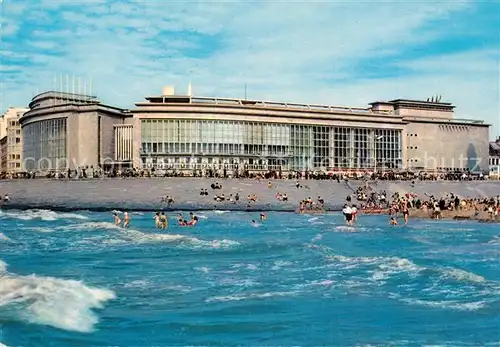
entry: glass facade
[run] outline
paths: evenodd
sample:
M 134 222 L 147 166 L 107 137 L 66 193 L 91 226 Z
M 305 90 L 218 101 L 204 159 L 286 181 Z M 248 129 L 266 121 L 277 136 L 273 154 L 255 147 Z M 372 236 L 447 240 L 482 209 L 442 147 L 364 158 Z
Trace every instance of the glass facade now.
M 24 162 L 25 170 L 30 171 L 62 170 L 67 168 L 67 145 L 66 118 L 58 118 L 30 123 L 23 127 L 24 147 Z
M 384 130 L 368 128 L 335 127 L 323 126 L 279 124 L 237 121 L 201 120 L 142 119 L 141 124 L 141 136 L 142 140 L 141 157 L 145 167 L 176 169 L 226 168 L 231 169 L 268 170 L 325 170 L 350 168 L 354 169 L 393 168 L 402 168 L 401 130 Z

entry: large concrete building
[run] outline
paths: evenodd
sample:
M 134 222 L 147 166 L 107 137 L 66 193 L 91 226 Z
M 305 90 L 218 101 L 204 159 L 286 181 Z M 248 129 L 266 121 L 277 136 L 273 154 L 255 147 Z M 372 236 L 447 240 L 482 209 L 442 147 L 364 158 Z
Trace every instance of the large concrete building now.
M 23 148 L 23 139 L 20 122 L 20 118 L 29 110 L 25 108 L 15 108 L 11 107 L 2 115 L 0 125 L 0 172 L 12 174 L 23 172 L 22 160 Z
M 454 105 L 437 101 L 397 100 L 386 102 L 373 102 L 366 108 L 303 104 L 241 99 L 194 97 L 190 92 L 180 95 L 171 87 L 165 87 L 161 95 L 148 97 L 129 111 L 101 104 L 96 98 L 64 93 L 49 92 L 35 96 L 30 104 L 30 109 L 21 120 L 26 140 L 24 152 L 26 157 L 34 160 L 25 167 L 31 170 L 59 170 L 84 166 L 116 164 L 123 166 L 187 171 L 209 169 L 218 169 L 260 171 L 274 170 L 291 171 L 355 171 L 362 172 L 379 170 L 446 171 L 488 171 L 489 126 L 480 121 L 453 118 Z
M 32 100 L 29 105 L 30 110 L 24 114 L 21 121 L 24 137 L 24 166 L 26 171 L 60 171 L 71 169 L 96 167 L 113 162 L 115 148 L 113 127 L 124 122 L 132 116 L 122 109 L 103 104 L 95 97 L 84 95 L 49 91 L 36 96 Z

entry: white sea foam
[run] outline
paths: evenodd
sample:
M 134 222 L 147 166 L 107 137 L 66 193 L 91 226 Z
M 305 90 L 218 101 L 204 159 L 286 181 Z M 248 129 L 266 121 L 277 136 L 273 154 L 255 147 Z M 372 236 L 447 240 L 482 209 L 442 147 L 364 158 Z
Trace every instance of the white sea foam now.
M 240 245 L 240 242 L 225 239 L 221 240 L 212 240 L 208 241 L 184 235 L 176 234 L 145 233 L 138 230 L 124 228 L 116 225 L 110 222 L 84 222 L 86 223 L 75 224 L 55 227 L 53 231 L 93 231 L 106 230 L 110 231 L 109 237 L 101 242 L 104 244 L 126 244 L 135 243 L 135 244 L 160 242 L 167 243 L 179 243 L 186 244 L 193 248 L 228 248 Z
M 7 271 L 7 264 L 1 260 L 0 261 L 0 275 L 1 275 Z
M 217 214 L 223 214 L 228 213 L 231 211 L 225 210 L 214 210 L 213 212 Z
M 230 278 L 226 278 L 221 280 L 219 284 L 224 285 L 228 285 L 238 287 L 250 287 L 255 286 L 261 284 L 251 279 L 240 279 Z
M 72 213 L 58 213 L 53 211 L 47 210 L 27 210 L 25 211 L 10 211 L 6 212 L 0 211 L 0 217 L 22 220 L 31 220 L 38 219 L 46 221 L 55 221 L 61 219 L 78 219 L 82 220 L 84 219 L 88 219 L 88 217 L 83 215 Z
M 0 241 L 10 241 L 10 237 L 9 239 L 7 236 L 0 232 Z
M 446 268 L 442 270 L 443 272 L 443 276 L 447 278 L 453 278 L 457 280 L 463 281 L 467 281 L 480 283 L 485 281 L 485 278 L 479 275 L 464 270 L 453 268 Z
M 318 234 L 312 239 L 311 238 L 311 242 L 319 241 L 320 240 L 323 238 L 323 234 L 320 233 Z
M 8 346 L 0 342 L 0 347 L 8 347 Z
M 116 297 L 113 291 L 105 289 L 91 288 L 79 281 L 58 279 L 53 277 L 21 276 L 8 274 L 0 275 L 0 305 L 3 317 L 7 314 L 10 319 L 24 320 L 33 323 L 51 326 L 70 331 L 91 332 L 98 321 L 98 317 L 94 314 L 93 309 L 102 308 L 103 303 Z
M 213 302 L 220 302 L 235 301 L 239 301 L 253 299 L 262 299 L 274 297 L 279 297 L 292 296 L 296 294 L 296 292 L 268 292 L 264 293 L 260 293 L 244 294 L 245 293 L 223 296 L 217 296 L 211 297 L 205 300 L 206 303 Z
M 466 302 L 450 301 L 431 301 L 416 299 L 404 298 L 398 299 L 405 303 L 412 305 L 428 306 L 429 307 L 451 309 L 461 311 L 474 311 L 485 307 L 486 303 L 485 301 Z
M 356 232 L 356 228 L 351 226 L 347 226 L 341 225 L 343 226 L 338 226 L 333 229 L 340 232 Z
M 481 283 L 485 281 L 485 278 L 479 275 L 463 270 L 455 268 L 428 268 L 420 266 L 405 258 L 391 257 L 349 257 L 338 255 L 333 255 L 326 258 L 342 264 L 348 264 L 347 266 L 343 266 L 342 269 L 356 268 L 363 266 L 368 266 L 368 272 L 372 274 L 371 279 L 377 281 L 382 281 L 401 273 L 405 273 L 413 277 L 418 275 L 425 270 L 430 270 L 431 272 L 439 274 L 441 279 L 451 279 L 470 282 Z
M 500 245 L 500 237 L 496 236 L 493 239 L 488 242 L 488 244 Z
M 49 233 L 57 231 L 57 228 L 41 227 L 34 227 L 32 228 L 25 228 L 25 230 L 27 230 L 42 233 Z
M 208 267 L 196 267 L 193 269 L 200 272 L 207 273 L 211 271 L 212 270 Z

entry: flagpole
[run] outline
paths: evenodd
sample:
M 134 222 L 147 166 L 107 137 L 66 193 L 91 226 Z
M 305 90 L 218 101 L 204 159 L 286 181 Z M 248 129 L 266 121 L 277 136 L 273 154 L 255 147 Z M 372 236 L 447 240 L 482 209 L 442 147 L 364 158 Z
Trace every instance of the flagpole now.
M 79 75 L 78 80 L 78 99 L 80 102 L 81 90 L 81 78 Z
M 92 97 L 92 77 L 90 77 L 89 80 L 89 95 L 91 99 Z
M 61 74 L 60 77 L 60 96 L 61 100 L 60 98 L 61 103 L 64 103 L 62 102 L 63 98 L 63 74 Z
M 53 91 L 55 94 L 56 90 L 57 80 L 56 75 L 54 75 L 53 84 Z M 55 105 L 57 100 L 54 96 L 53 103 L 54 101 L 54 107 Z
M 74 98 L 75 90 L 75 76 L 73 72 L 72 77 L 72 92 Z
M 85 96 L 85 100 L 87 100 L 87 81 L 85 77 L 84 79 L 84 93 L 83 93 Z

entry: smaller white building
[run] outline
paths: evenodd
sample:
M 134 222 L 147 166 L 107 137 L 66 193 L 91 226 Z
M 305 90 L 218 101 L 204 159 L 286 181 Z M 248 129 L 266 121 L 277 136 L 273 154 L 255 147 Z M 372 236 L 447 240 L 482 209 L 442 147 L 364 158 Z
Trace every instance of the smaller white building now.
M 500 136 L 496 141 L 490 142 L 489 149 L 489 175 L 490 179 L 500 179 Z

